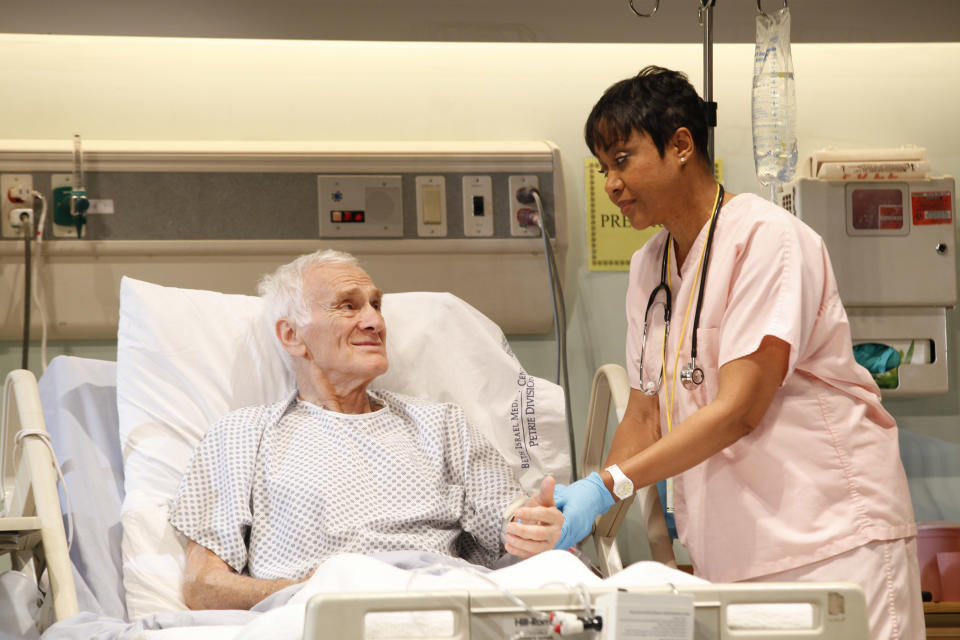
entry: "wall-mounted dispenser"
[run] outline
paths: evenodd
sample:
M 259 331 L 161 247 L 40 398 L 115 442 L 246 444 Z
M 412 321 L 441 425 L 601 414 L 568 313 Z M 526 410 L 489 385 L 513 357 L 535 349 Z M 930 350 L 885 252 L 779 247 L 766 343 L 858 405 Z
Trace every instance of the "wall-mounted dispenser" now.
M 921 396 L 947 393 L 949 385 L 946 310 L 957 303 L 957 271 L 954 212 L 955 182 L 951 176 L 930 176 L 925 149 L 915 147 L 881 150 L 824 150 L 813 154 L 805 171 L 809 177 L 801 177 L 785 185 L 779 195 L 780 203 L 820 233 L 828 248 L 841 295 L 849 317 L 854 345 L 887 345 L 893 353 L 891 364 L 901 363 L 888 371 L 873 371 L 885 396 Z

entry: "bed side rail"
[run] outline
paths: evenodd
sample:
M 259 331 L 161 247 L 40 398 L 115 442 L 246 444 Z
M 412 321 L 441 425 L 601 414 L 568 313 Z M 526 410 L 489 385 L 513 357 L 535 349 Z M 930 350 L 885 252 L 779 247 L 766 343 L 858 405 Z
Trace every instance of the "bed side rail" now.
M 367 614 L 390 613 L 398 614 L 421 611 L 452 614 L 452 624 L 449 632 L 435 637 L 444 640 L 470 640 L 470 597 L 468 591 L 448 591 L 394 592 L 341 594 L 319 594 L 308 600 L 304 625 L 303 640 L 311 639 L 324 640 L 330 638 L 366 638 Z M 430 640 L 429 636 L 418 636 L 422 640 Z
M 861 587 L 851 583 L 736 583 L 628 588 L 630 592 L 661 594 L 674 592 L 694 595 L 696 637 L 713 640 L 757 639 L 778 640 L 869 640 L 865 599 Z M 422 617 L 412 622 L 424 628 L 430 615 L 452 615 L 452 633 L 434 636 L 457 640 L 490 640 L 529 635 L 546 627 L 546 622 L 532 616 L 529 610 L 504 593 L 492 591 L 457 591 L 318 594 L 309 600 L 306 609 L 303 640 L 320 640 L 332 637 L 364 638 L 366 627 L 377 627 L 377 637 L 384 637 L 382 627 L 367 619 L 367 614 L 387 613 L 397 616 L 418 611 Z M 576 589 L 515 590 L 511 594 L 539 612 L 558 611 L 583 614 L 583 605 Z M 804 608 L 803 623 L 793 628 L 784 628 L 776 609 L 747 611 L 752 607 L 771 607 Z M 613 587 L 591 587 L 589 591 L 592 602 L 601 595 L 618 591 Z M 398 634 L 410 620 L 397 617 L 393 623 Z
M 47 568 L 56 619 L 60 620 L 77 613 L 78 605 L 64 529 L 57 486 L 56 462 L 52 451 L 43 440 L 46 432 L 36 379 L 32 372 L 25 370 L 14 370 L 7 375 L 4 386 L 0 444 L 2 448 L 3 502 L 5 517 L 0 518 L 0 526 L 8 532 L 20 531 L 25 541 L 36 540 L 42 547 Z M 32 553 L 31 544 L 24 544 L 25 549 L 16 549 L 14 567 L 17 568 L 16 556 Z
M 604 458 L 608 419 L 611 401 L 620 419 L 626 410 L 630 389 L 627 373 L 623 367 L 613 364 L 605 364 L 597 370 L 592 384 L 581 470 L 584 475 L 599 470 Z M 656 487 L 652 485 L 637 489 L 635 501 L 639 504 L 646 529 L 653 559 L 676 569 L 676 561 Z M 616 573 L 623 568 L 616 543 L 616 535 L 633 501 L 623 501 L 618 503 L 596 521 L 593 538 L 601 571 L 606 575 Z

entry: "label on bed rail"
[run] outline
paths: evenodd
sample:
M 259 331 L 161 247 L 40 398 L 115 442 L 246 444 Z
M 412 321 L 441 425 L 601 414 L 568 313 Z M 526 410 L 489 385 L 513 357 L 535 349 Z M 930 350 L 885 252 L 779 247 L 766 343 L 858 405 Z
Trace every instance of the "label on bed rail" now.
M 603 594 L 596 599 L 596 612 L 604 619 L 600 639 L 613 640 L 621 638 L 671 640 L 694 640 L 694 594 L 674 594 L 626 592 Z

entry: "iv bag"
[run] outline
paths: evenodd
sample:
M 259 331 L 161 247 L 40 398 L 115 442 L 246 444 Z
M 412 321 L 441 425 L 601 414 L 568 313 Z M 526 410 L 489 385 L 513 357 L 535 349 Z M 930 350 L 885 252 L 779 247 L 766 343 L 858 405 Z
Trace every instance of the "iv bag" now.
M 761 15 L 756 18 L 756 36 L 755 59 L 752 94 L 752 121 L 755 167 L 760 182 L 765 185 L 787 182 L 794 176 L 797 159 L 796 116 L 796 103 L 793 66 L 790 43 L 790 15 L 788 7 L 784 7 L 772 15 Z

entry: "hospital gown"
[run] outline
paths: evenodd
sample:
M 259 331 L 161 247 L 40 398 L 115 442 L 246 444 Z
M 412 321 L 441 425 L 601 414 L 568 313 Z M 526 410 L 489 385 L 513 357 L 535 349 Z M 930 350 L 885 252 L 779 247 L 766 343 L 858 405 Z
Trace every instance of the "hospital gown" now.
M 368 394 L 379 410 L 365 414 L 334 413 L 293 397 L 274 405 L 249 407 L 230 413 L 213 426 L 197 448 L 171 508 L 170 523 L 186 536 L 215 553 L 235 570 L 259 578 L 304 578 L 324 560 L 337 553 L 418 550 L 458 556 L 490 567 L 502 553 L 504 515 L 507 507 L 523 498 L 521 490 L 501 455 L 468 423 L 460 407 L 414 399 L 383 391 Z

